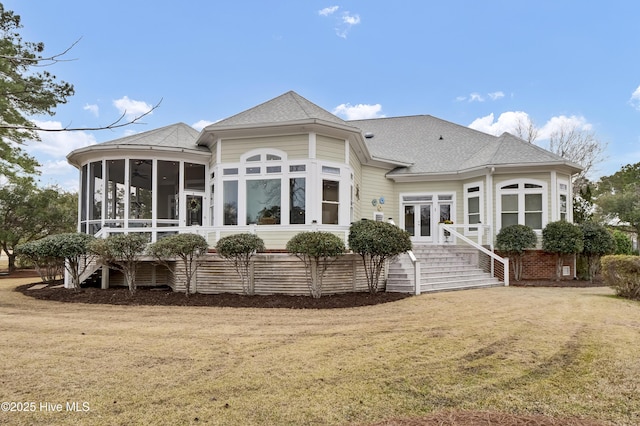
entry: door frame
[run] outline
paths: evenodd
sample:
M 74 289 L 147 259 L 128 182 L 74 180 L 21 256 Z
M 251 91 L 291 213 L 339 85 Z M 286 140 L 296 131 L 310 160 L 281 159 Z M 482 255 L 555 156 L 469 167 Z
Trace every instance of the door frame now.
M 414 206 L 414 229 L 419 229 L 420 221 L 420 206 L 427 205 L 431 205 L 431 213 L 430 236 L 426 237 L 414 234 L 411 238 L 413 242 L 439 244 L 438 222 L 440 221 L 440 206 L 446 204 L 450 204 L 450 217 L 455 223 L 456 217 L 456 192 L 452 191 L 446 192 L 435 192 L 403 193 L 400 194 L 400 228 L 406 230 L 405 215 L 405 206 Z

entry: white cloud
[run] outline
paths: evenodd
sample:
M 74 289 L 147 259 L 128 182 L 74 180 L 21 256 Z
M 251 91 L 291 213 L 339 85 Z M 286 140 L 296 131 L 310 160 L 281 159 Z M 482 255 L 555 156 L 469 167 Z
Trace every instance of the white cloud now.
M 479 118 L 473 121 L 469 126 L 470 128 L 494 135 L 498 136 L 505 132 L 515 134 L 518 127 L 522 123 L 526 123 L 529 121 L 529 117 L 527 113 L 520 111 L 503 112 L 498 118 L 497 121 L 494 121 L 494 114 L 492 113 L 484 117 Z
M 469 94 L 469 102 L 484 102 L 485 99 L 478 93 L 476 92 Z
M 569 117 L 562 115 L 550 118 L 539 130 L 538 139 L 543 140 L 549 139 L 552 134 L 562 129 L 568 129 L 575 128 L 586 131 L 591 131 L 593 126 L 582 116 L 571 116 Z
M 40 167 L 38 168 L 41 172 L 39 179 L 41 186 L 49 186 L 56 185 L 69 192 L 77 192 L 79 185 L 79 171 L 64 160 L 58 160 L 54 161 L 44 161 Z
M 216 122 L 205 120 L 200 120 L 190 126 L 199 131 L 200 131 L 207 126 L 215 123 Z
M 493 101 L 503 98 L 505 95 L 502 91 L 496 91 L 498 92 L 493 92 L 488 94 L 488 95 Z
M 638 88 L 633 92 L 629 102 L 633 107 L 640 111 L 640 86 L 638 86 Z
M 91 112 L 94 116 L 98 117 L 99 115 L 99 109 L 98 105 L 94 104 L 88 104 L 83 107 L 83 110 Z
M 128 96 L 124 96 L 123 98 L 117 99 L 113 101 L 113 105 L 117 108 L 120 113 L 124 115 L 127 120 L 130 120 L 145 113 L 149 112 L 152 108 L 152 106 L 143 101 L 139 101 L 133 100 L 128 98 Z
M 336 12 L 339 8 L 339 6 L 331 6 L 318 11 L 318 14 L 322 16 L 327 16 L 331 15 Z
M 356 25 L 360 23 L 360 19 L 359 15 L 355 14 L 356 15 L 350 15 L 349 12 L 345 12 L 342 16 L 342 22 L 347 25 L 351 26 Z
M 386 116 L 382 114 L 380 114 L 382 107 L 380 104 L 371 105 L 365 104 L 360 104 L 353 106 L 347 103 L 348 104 L 342 104 L 338 106 L 333 110 L 333 114 L 342 116 L 349 120 L 353 120 L 375 118 L 381 118 Z
M 49 132 L 40 131 L 39 134 L 41 141 L 32 141 L 27 144 L 27 151 L 34 153 L 43 153 L 54 158 L 64 158 L 73 150 L 92 145 L 96 143 L 95 137 L 91 134 L 83 131 L 71 131 Z M 50 129 L 63 129 L 62 123 L 55 121 L 40 121 L 34 120 L 34 123 L 41 128 Z

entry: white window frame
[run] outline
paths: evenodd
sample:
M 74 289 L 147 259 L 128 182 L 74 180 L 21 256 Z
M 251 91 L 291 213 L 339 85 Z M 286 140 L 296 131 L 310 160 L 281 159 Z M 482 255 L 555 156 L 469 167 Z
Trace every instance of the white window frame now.
M 562 220 L 562 202 L 561 197 L 564 195 L 566 198 L 566 211 L 564 212 L 565 216 L 564 221 L 571 221 L 570 209 L 572 208 L 571 201 L 569 197 L 569 183 L 567 180 L 563 180 L 559 179 L 557 185 L 557 194 L 558 200 L 557 214 L 558 220 Z
M 500 182 L 496 184 L 496 229 L 498 233 L 502 227 L 502 195 L 518 195 L 518 224 L 525 224 L 525 194 L 542 194 L 542 220 L 541 229 L 533 229 L 539 235 L 548 222 L 549 201 L 548 196 L 548 183 L 544 181 L 533 179 L 520 178 Z M 518 189 L 503 189 L 503 187 L 516 184 L 518 184 Z M 539 185 L 541 188 L 525 188 L 525 184 L 530 184 Z
M 480 224 L 484 224 L 485 218 L 484 191 L 484 181 L 478 181 L 474 182 L 471 182 L 463 185 L 464 199 L 464 225 L 472 225 L 469 222 L 469 207 L 468 203 L 469 199 L 474 198 L 479 198 L 479 220 Z M 477 235 L 479 230 L 470 231 L 468 227 L 465 227 L 464 231 L 465 235 Z M 467 191 L 471 188 L 474 188 L 479 186 L 479 192 L 471 194 Z

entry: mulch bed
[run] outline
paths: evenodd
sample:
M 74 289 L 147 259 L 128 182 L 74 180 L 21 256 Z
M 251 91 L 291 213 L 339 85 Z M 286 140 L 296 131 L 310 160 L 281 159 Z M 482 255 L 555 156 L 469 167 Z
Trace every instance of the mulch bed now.
M 8 275 L 1 275 L 0 279 L 34 277 L 34 283 L 17 287 L 16 291 L 37 299 L 71 303 L 105 304 L 118 305 L 181 306 L 242 307 L 249 308 L 325 309 L 367 306 L 396 301 L 412 296 L 410 294 L 381 292 L 373 295 L 367 292 L 363 292 L 329 295 L 316 299 L 306 296 L 274 295 L 258 295 L 250 296 L 226 293 L 213 295 L 207 294 L 192 294 L 186 297 L 184 293 L 173 292 L 169 287 L 139 287 L 135 294 L 131 294 L 127 289 L 122 287 L 106 289 L 87 287 L 77 291 L 63 288 L 56 288 L 52 285 L 39 290 L 28 290 L 35 284 L 40 284 L 36 271 L 31 270 L 18 270 Z M 519 282 L 513 281 L 509 285 L 525 287 L 591 287 L 604 286 L 601 280 L 588 281 L 576 280 L 553 281 L 545 280 L 523 280 Z

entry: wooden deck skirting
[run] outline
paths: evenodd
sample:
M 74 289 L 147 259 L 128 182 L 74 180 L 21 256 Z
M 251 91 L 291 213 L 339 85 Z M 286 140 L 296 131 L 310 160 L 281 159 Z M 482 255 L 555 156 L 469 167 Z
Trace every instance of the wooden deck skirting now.
M 287 253 L 258 253 L 253 258 L 253 274 L 254 292 L 258 295 L 278 294 L 297 295 L 309 295 L 304 265 L 300 259 Z M 192 284 L 192 291 L 205 294 L 242 293 L 241 281 L 232 264 L 214 253 L 209 253 L 201 258 L 195 280 Z M 368 291 L 367 281 L 361 256 L 354 254 L 345 254 L 330 265 L 323 280 L 322 294 L 333 294 L 364 291 Z M 155 265 L 151 262 L 144 262 L 139 267 L 136 281 L 138 286 L 153 285 L 167 285 L 179 292 L 185 292 L 182 270 L 183 266 L 182 262 L 174 262 L 172 266 L 178 274 L 170 274 L 164 266 Z M 122 274 L 111 271 L 110 287 L 125 285 Z M 384 291 L 383 282 L 379 291 Z

